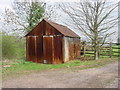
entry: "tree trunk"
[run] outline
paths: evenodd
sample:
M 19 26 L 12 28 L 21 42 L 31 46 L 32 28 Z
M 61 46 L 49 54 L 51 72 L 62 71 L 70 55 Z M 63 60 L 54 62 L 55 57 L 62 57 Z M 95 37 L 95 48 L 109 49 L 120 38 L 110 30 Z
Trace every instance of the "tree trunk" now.
M 97 60 L 98 60 L 98 50 L 95 50 L 94 54 L 95 52 L 94 56 L 94 59 Z
M 97 41 L 96 41 L 94 45 L 94 59 L 97 60 L 98 60 L 99 54 L 99 49 Z

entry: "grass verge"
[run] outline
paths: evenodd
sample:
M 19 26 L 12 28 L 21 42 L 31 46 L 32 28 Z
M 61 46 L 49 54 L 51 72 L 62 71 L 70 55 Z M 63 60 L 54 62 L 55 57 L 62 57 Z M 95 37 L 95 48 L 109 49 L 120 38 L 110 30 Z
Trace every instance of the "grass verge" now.
M 3 79 L 6 77 L 13 75 L 22 74 L 26 72 L 26 71 L 30 72 L 28 71 L 33 71 L 40 70 L 38 71 L 45 70 L 53 69 L 62 68 L 70 68 L 80 66 L 78 67 L 82 66 L 82 67 L 78 69 L 84 69 L 96 67 L 103 66 L 103 65 L 111 63 L 116 61 L 119 59 L 113 58 L 106 58 L 102 59 L 104 58 L 97 60 L 85 61 L 75 60 L 67 62 L 63 64 L 54 64 L 56 65 L 50 64 L 39 64 L 31 62 L 30 62 L 19 60 L 19 62 L 12 64 L 10 64 L 10 67 L 6 67 L 2 68 L 2 73 Z

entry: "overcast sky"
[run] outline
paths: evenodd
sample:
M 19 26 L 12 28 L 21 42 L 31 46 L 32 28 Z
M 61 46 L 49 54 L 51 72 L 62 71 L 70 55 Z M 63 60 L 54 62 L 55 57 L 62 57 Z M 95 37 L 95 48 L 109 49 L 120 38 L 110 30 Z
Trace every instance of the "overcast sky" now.
M 11 9 L 12 11 L 12 2 L 15 0 L 0 0 L 0 14 L 3 13 L 4 13 L 4 9 L 7 8 Z M 53 3 L 57 1 L 58 2 L 62 2 L 60 1 L 65 2 L 66 2 L 66 0 L 43 0 L 52 4 L 55 4 Z M 67 0 L 68 3 L 69 2 L 73 2 L 82 1 L 80 0 Z M 110 3 L 110 1 L 116 3 L 120 0 L 109 0 Z M 116 41 L 115 38 L 117 37 L 115 36 L 119 34 L 115 33 L 117 34 L 113 36 L 114 40 L 115 41 Z M 116 27 L 113 29 L 111 30 L 115 30 L 118 31 L 118 28 Z M 0 23 L 1 24 L 3 22 L 1 18 Z M 59 20 L 58 23 L 62 24 L 61 20 L 60 22 Z M 20 1 L 24 1 L 22 0 L 17 0 Z M 2 28 L 1 26 L 0 28 Z M 39 1 L 40 0 L 38 0 L 38 1 Z M 0 17 L 1 17 L 1 16 L 0 15 Z M 62 19 L 62 18 L 61 17 L 61 19 Z M 63 24 L 64 26 L 64 23 Z M 70 28 L 70 27 L 69 26 L 69 28 Z M 76 30 L 76 32 L 77 32 L 77 31 Z
M 6 8 L 11 8 L 11 3 L 15 0 L 0 0 L 0 11 L 2 11 Z M 50 3 L 54 2 L 58 1 L 56 2 L 62 2 L 60 1 L 65 2 L 66 2 L 66 0 L 43 0 L 47 2 L 52 2 Z M 75 2 L 80 1 L 82 0 L 67 0 L 67 2 Z M 107 0 L 111 2 L 116 2 L 120 1 L 120 0 Z M 19 1 L 24 1 L 22 0 L 16 0 Z M 37 0 L 39 1 L 41 0 Z

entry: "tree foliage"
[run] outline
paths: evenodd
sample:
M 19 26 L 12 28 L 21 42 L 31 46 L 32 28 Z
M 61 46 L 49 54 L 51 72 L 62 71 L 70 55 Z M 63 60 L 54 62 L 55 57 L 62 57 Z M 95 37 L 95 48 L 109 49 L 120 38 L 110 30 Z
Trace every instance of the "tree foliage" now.
M 44 11 L 45 13 L 44 7 L 45 3 L 41 2 L 15 2 L 15 0 L 13 4 L 12 7 L 13 5 L 13 10 L 11 10 L 7 8 L 5 10 L 4 18 L 5 24 L 7 27 L 11 27 L 13 32 L 16 31 L 20 33 L 20 32 L 27 33 L 31 31 L 41 20 L 42 19 L 44 18 Z M 9 29 L 8 31 L 10 31 Z
M 39 3 L 37 2 L 32 2 L 31 6 L 30 7 L 30 11 L 29 15 L 27 19 L 29 24 L 28 27 L 28 32 L 34 28 L 40 21 L 42 18 L 43 20 L 44 15 L 43 15 L 45 11 L 43 6 L 39 5 Z

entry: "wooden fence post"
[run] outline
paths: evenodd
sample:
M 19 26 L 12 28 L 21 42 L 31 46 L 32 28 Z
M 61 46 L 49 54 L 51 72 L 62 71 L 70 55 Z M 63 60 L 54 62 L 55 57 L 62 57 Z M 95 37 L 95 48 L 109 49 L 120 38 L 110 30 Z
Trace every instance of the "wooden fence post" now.
M 110 58 L 112 58 L 112 43 L 110 41 Z

